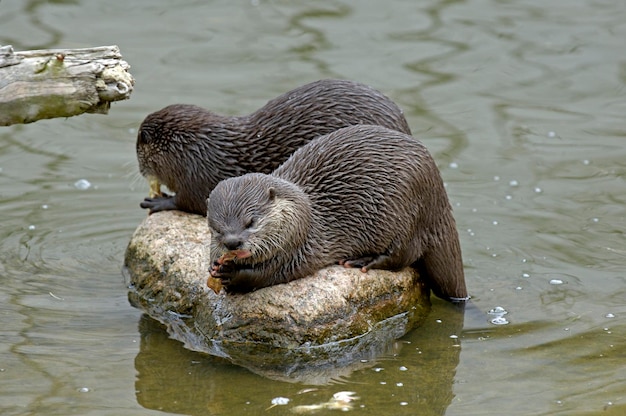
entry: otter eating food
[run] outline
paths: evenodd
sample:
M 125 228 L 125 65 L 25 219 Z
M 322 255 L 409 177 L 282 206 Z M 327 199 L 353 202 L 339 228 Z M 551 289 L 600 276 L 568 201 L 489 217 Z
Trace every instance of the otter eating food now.
M 422 143 L 410 135 L 378 126 L 359 125 L 344 128 L 316 139 L 299 149 L 271 174 L 251 173 L 221 181 L 211 192 L 208 201 L 208 222 L 211 232 L 211 279 L 219 279 L 227 292 L 245 292 L 302 278 L 330 265 L 339 263 L 349 267 L 396 270 L 411 265 L 419 271 L 436 295 L 451 301 L 462 301 L 468 298 L 456 225 L 440 173 L 431 155 Z

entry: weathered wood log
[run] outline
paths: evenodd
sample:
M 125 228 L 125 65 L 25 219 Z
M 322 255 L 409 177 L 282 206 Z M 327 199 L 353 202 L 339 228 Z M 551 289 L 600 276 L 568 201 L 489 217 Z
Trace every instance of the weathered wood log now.
M 37 50 L 16 52 L 10 46 L 0 46 L 0 125 L 4 126 L 21 123 L 28 123 L 43 119 L 78 115 L 86 112 L 106 114 L 112 101 L 128 99 L 133 89 L 134 80 L 129 71 L 130 65 L 124 61 L 117 46 L 107 46 L 79 49 L 63 49 Z

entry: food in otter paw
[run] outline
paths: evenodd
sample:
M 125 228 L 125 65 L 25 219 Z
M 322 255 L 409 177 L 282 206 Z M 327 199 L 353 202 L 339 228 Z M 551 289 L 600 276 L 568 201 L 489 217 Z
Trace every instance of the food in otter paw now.
M 163 196 L 163 194 L 161 190 L 161 184 L 157 178 L 155 177 L 151 177 L 148 179 L 149 185 L 149 198 L 155 198 Z
M 211 265 L 210 274 L 209 278 L 207 280 L 207 286 L 211 289 L 217 294 L 219 293 L 224 286 L 221 279 L 213 276 L 219 276 L 218 271 L 221 268 L 231 263 L 234 259 L 241 258 L 245 258 L 250 256 L 253 254 L 248 250 L 233 250 L 227 252 L 222 255 Z
M 207 280 L 207 285 L 215 294 L 219 294 L 223 287 L 221 279 L 215 278 L 213 276 L 209 276 Z
M 225 253 L 221 256 L 218 258 L 217 263 L 220 264 L 225 264 L 237 258 L 245 258 L 250 256 L 253 254 L 248 250 L 232 250 Z

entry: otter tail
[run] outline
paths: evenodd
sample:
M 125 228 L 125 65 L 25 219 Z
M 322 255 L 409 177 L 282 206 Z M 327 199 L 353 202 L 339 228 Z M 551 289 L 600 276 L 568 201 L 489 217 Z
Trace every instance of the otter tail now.
M 469 298 L 465 282 L 461 252 L 458 236 L 455 228 L 451 227 L 445 238 L 438 241 L 426 250 L 422 257 L 416 262 L 413 265 L 428 284 L 435 295 L 443 299 L 453 302 L 466 302 Z

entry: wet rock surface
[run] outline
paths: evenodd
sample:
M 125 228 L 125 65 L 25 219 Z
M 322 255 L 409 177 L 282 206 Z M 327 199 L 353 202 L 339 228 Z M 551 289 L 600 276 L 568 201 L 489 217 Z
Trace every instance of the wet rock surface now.
M 125 270 L 130 282 L 129 300 L 133 305 L 164 324 L 172 337 L 182 342 L 190 349 L 228 358 L 233 362 L 268 377 L 293 381 L 324 382 L 342 372 L 349 372 L 356 366 L 364 366 L 362 361 L 389 350 L 393 341 L 419 325 L 430 310 L 429 292 L 414 271 L 408 268 L 398 272 L 375 270 L 363 273 L 358 270 L 334 266 L 322 270 L 310 277 L 244 294 L 215 293 L 207 287 L 210 234 L 204 217 L 175 211 L 156 213 L 146 218 L 133 235 L 126 251 Z

